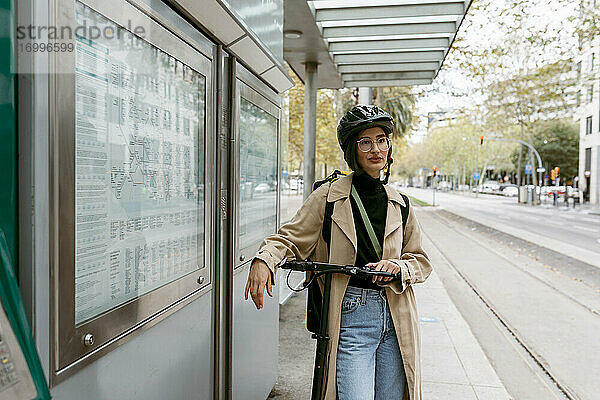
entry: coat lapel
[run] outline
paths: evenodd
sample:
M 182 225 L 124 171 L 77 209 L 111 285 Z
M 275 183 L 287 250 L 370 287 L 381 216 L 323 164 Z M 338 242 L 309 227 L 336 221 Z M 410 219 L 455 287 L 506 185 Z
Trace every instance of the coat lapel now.
M 338 179 L 332 183 L 327 199 L 328 202 L 335 202 L 335 204 L 332 216 L 332 220 L 340 229 L 352 244 L 356 255 L 357 245 L 357 240 L 353 217 L 351 204 L 349 196 L 353 173 Z

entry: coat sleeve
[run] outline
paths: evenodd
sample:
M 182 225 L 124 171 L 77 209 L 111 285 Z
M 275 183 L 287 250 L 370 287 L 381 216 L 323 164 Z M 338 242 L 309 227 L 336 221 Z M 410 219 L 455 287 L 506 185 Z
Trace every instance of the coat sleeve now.
M 410 205 L 406 228 L 403 240 L 403 247 L 400 259 L 392 259 L 391 261 L 401 266 L 401 271 L 402 277 L 401 281 L 395 281 L 390 284 L 395 293 L 402 293 L 407 285 L 424 282 L 428 277 L 432 270 L 432 266 L 428 256 L 422 247 L 421 238 L 421 229 L 414 212 L 412 205 Z
M 330 183 L 325 183 L 314 191 L 310 195 L 292 219 L 281 227 L 277 233 L 269 236 L 263 240 L 253 260 L 260 259 L 266 263 L 272 274 L 273 283 L 275 282 L 274 278 L 278 266 L 288 258 L 293 258 L 297 260 L 302 260 L 306 259 L 311 255 L 315 248 L 321 235 L 325 205 Z

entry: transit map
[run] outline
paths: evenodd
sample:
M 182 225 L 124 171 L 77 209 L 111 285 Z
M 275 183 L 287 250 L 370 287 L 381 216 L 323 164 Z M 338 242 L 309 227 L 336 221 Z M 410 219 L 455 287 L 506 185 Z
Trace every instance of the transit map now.
M 120 31 L 118 37 L 76 38 L 75 120 L 75 323 L 79 324 L 203 267 L 204 231 L 204 142 L 205 78 L 170 55 L 116 25 L 91 9 L 76 2 L 77 23 Z

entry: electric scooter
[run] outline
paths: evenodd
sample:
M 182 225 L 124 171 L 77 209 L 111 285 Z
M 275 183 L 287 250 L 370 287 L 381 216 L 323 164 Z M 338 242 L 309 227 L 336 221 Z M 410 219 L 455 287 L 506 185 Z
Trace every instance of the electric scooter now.
M 286 261 L 280 268 L 292 271 L 307 272 L 311 272 L 311 276 L 309 280 L 304 282 L 302 289 L 294 289 L 290 287 L 293 291 L 301 291 L 316 283 L 316 279 L 324 274 L 325 278 L 323 289 L 321 307 L 321 317 L 318 333 L 313 333 L 312 338 L 317 340 L 311 400 L 320 400 L 323 388 L 323 378 L 327 347 L 327 344 L 330 338 L 327 334 L 328 324 L 328 315 L 331 284 L 331 274 L 335 273 L 339 273 L 358 277 L 362 279 L 370 279 L 374 276 L 397 278 L 398 274 L 394 274 L 384 271 L 376 271 L 369 267 L 357 267 L 353 265 L 340 265 L 308 261 Z

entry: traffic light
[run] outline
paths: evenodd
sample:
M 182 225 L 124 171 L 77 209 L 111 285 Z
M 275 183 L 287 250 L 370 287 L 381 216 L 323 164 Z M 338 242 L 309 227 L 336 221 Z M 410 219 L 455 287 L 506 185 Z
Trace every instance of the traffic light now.
M 560 177 L 560 168 L 558 167 L 554 168 L 556 169 L 556 176 L 559 177 Z
M 552 169 L 550 172 L 550 178 L 552 181 L 556 179 L 556 169 Z
M 484 140 L 484 136 L 482 134 L 480 137 L 480 145 L 483 145 Z
M 437 173 L 437 167 L 435 166 L 434 165 L 432 169 L 433 173 L 433 177 L 436 177 Z

